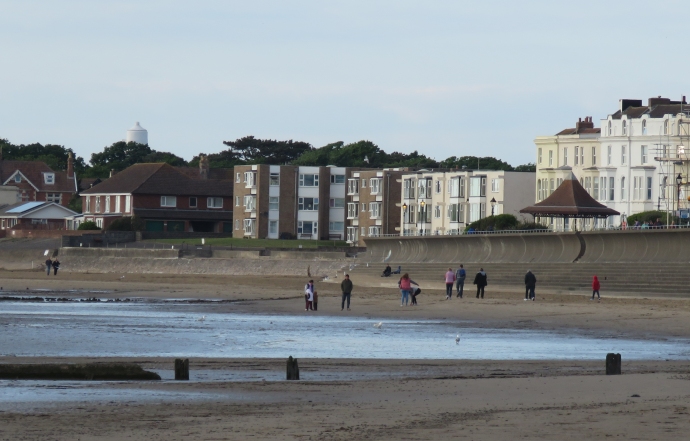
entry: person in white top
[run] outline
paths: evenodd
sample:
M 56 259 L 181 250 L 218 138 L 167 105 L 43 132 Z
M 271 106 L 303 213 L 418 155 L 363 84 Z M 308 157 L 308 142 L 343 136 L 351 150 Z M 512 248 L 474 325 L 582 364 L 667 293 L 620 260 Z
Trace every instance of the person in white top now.
M 313 280 L 310 280 L 305 286 L 305 300 L 306 302 L 305 311 L 312 310 L 313 310 L 314 290 L 314 284 Z

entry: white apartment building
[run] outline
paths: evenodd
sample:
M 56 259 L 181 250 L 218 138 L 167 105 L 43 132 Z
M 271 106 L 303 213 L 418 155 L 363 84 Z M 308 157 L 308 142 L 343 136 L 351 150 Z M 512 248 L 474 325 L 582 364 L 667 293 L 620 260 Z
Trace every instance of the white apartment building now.
M 618 111 L 601 120 L 601 129 L 593 127 L 591 116 L 579 122 L 574 129 L 566 129 L 553 136 L 542 136 L 535 139 L 537 150 L 537 171 L 536 202 L 546 199 L 562 181 L 572 171 L 586 190 L 601 203 L 621 213 L 606 220 L 608 225 L 619 225 L 623 219 L 629 215 L 649 210 L 673 210 L 687 207 L 686 190 L 688 179 L 688 158 L 685 152 L 689 141 L 688 131 L 690 120 L 685 99 L 678 101 L 658 97 L 649 99 L 645 107 L 640 100 L 620 99 Z M 680 175 L 680 187 L 675 183 Z
M 447 235 L 460 234 L 468 224 L 487 216 L 503 214 L 512 214 L 519 218 L 523 217 L 519 210 L 533 203 L 534 195 L 535 173 L 481 170 L 441 172 L 425 171 L 402 174 L 401 214 L 402 222 L 401 235 Z

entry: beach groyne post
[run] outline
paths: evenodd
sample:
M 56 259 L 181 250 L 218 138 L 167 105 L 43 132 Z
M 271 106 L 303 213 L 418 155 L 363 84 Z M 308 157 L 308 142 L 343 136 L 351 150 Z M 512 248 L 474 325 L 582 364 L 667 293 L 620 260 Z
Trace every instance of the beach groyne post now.
M 189 380 L 189 359 L 175 359 L 175 380 Z
M 608 353 L 606 357 L 606 375 L 621 375 L 621 353 Z
M 289 380 L 299 380 L 299 371 L 297 359 L 293 359 L 293 358 L 294 357 L 290 356 L 287 361 L 287 366 L 286 379 Z

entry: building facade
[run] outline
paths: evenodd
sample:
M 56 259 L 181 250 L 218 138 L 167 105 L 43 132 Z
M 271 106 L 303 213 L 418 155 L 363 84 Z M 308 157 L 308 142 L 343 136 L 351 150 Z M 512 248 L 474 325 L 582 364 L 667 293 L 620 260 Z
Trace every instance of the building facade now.
M 234 236 L 240 237 L 276 239 L 281 238 L 291 238 L 321 240 L 345 240 L 345 198 L 347 177 L 352 169 L 331 166 L 325 167 L 282 166 L 272 165 L 246 165 L 235 167 L 234 198 Z
M 402 177 L 405 172 L 400 169 L 386 169 L 382 170 L 365 170 L 353 171 L 347 181 L 347 221 L 347 243 L 364 246 L 364 237 L 379 237 L 383 235 L 400 234 L 401 226 L 401 201 Z
M 579 121 L 574 129 L 566 129 L 553 136 L 536 137 L 537 163 L 536 202 L 541 201 L 550 195 L 572 171 L 591 196 L 604 205 L 621 213 L 619 216 L 611 216 L 603 223 L 588 224 L 584 226 L 617 226 L 629 215 L 645 211 L 687 209 L 688 165 L 690 161 L 686 153 L 686 147 L 690 141 L 690 126 L 689 109 L 684 98 L 680 101 L 672 101 L 667 98 L 649 98 L 646 106 L 639 100 L 620 99 L 618 110 L 601 120 L 601 128 L 594 128 L 591 117 Z M 565 225 L 552 224 L 556 228 L 566 228 Z
M 0 153 L 0 183 L 4 186 L 13 186 L 17 188 L 17 200 L 25 202 L 31 201 L 44 202 L 53 202 L 67 207 L 72 198 L 77 192 L 77 178 L 73 166 L 73 155 L 69 153 L 67 171 L 54 171 L 43 161 L 25 161 L 3 160 Z
M 400 211 L 402 222 L 401 235 L 446 235 L 461 234 L 467 225 L 488 216 L 503 214 L 512 214 L 520 218 L 519 210 L 532 203 L 534 199 L 534 185 L 536 177 L 535 173 L 527 172 L 494 171 L 486 170 L 473 170 L 471 171 L 454 171 L 440 172 L 422 171 L 402 174 L 401 199 Z

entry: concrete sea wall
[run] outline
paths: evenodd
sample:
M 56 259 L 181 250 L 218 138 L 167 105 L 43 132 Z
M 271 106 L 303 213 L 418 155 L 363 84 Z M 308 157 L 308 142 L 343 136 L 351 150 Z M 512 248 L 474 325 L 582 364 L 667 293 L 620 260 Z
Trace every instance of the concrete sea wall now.
M 636 230 L 569 233 L 543 233 L 446 236 L 366 238 L 367 252 L 359 255 L 369 262 L 422 263 L 476 262 L 497 263 L 564 263 L 581 262 L 585 263 L 690 262 L 690 230 L 682 229 L 668 230 Z

